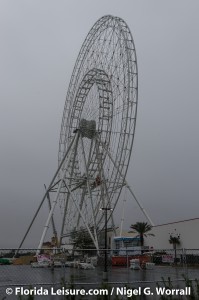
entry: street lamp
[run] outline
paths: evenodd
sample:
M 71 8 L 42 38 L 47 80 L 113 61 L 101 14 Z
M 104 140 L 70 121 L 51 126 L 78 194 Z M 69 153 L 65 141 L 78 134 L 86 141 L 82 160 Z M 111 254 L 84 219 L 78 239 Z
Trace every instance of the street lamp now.
M 174 253 L 174 264 L 177 264 L 177 250 L 176 252 L 177 248 L 177 245 L 181 244 L 180 243 L 180 234 L 177 234 L 176 231 L 173 235 L 173 233 L 170 233 L 170 237 L 169 241 L 172 245 L 173 243 Z
M 112 208 L 108 207 L 103 207 L 99 209 L 102 210 L 105 212 L 105 241 L 104 252 L 105 250 L 104 255 L 104 266 L 103 279 L 104 281 L 108 281 L 107 263 L 107 225 L 108 219 L 107 217 L 108 211 L 113 210 Z

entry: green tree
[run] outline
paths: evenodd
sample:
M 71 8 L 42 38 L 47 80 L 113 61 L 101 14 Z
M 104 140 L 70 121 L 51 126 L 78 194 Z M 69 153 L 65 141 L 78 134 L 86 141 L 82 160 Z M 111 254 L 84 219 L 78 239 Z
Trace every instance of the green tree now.
M 154 234 L 150 233 L 147 232 L 151 231 L 152 227 L 151 225 L 146 222 L 136 222 L 136 223 L 131 225 L 130 228 L 136 231 L 138 234 L 137 236 L 141 237 L 140 238 L 140 246 L 144 246 L 144 237 L 148 236 L 151 235 L 149 236 L 154 236 Z
M 70 235 L 70 239 L 73 245 L 74 245 L 74 249 L 94 249 L 95 247 L 91 237 L 90 236 L 90 235 L 86 229 L 82 227 L 81 226 L 79 230 L 74 229 L 71 233 Z

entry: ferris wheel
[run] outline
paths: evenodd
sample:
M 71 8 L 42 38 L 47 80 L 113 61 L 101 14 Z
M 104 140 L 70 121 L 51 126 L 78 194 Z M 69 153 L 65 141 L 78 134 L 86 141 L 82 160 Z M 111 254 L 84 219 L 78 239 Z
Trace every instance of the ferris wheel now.
M 114 210 L 118 202 L 122 189 L 126 185 L 130 190 L 137 203 L 151 224 L 151 220 L 125 180 L 131 155 L 135 131 L 138 93 L 138 76 L 136 52 L 132 35 L 126 23 L 120 18 L 108 15 L 99 19 L 90 30 L 79 52 L 71 78 L 66 98 L 61 127 L 59 146 L 58 163 L 59 167 L 48 188 L 40 205 L 40 207 L 53 188 L 57 191 L 50 207 L 50 210 L 38 248 L 40 249 L 44 240 L 49 224 L 52 220 L 55 207 L 59 204 L 62 213 L 61 224 L 61 230 L 59 236 L 60 245 L 64 243 L 64 239 L 70 236 L 71 231 L 83 228 L 88 231 L 96 248 L 99 248 L 98 236 L 104 226 L 103 215 L 99 208 L 111 208 L 108 221 L 114 229 Z M 36 213 L 31 224 L 33 223 L 37 213 Z

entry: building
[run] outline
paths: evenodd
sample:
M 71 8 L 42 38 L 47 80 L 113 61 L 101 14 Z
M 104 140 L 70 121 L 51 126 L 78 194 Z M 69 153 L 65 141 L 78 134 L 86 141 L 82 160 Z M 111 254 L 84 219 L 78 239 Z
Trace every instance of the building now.
M 145 245 L 150 247 L 149 248 L 153 247 L 155 249 L 173 249 L 173 245 L 169 243 L 170 236 L 175 237 L 179 237 L 180 244 L 175 246 L 177 246 L 177 248 L 194 249 L 199 249 L 199 241 L 198 237 L 199 227 L 199 218 L 195 218 L 193 219 L 183 220 L 165 224 L 158 225 L 153 227 L 150 233 L 154 233 L 154 236 L 147 236 L 145 239 Z

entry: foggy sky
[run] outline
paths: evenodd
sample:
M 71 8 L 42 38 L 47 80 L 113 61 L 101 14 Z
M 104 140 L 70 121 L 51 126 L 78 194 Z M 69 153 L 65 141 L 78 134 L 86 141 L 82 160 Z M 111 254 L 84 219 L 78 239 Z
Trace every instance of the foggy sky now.
M 65 99 L 70 78 L 80 47 L 92 25 L 103 15 L 111 14 L 123 18 L 127 23 L 133 35 L 138 59 L 139 90 L 137 123 L 131 160 L 127 177 L 129 183 L 156 225 L 157 224 L 198 217 L 199 205 L 198 201 L 199 189 L 199 141 L 198 136 L 199 120 L 198 116 L 199 104 L 199 86 L 198 81 L 199 59 L 198 18 L 199 4 L 198 0 L 163 0 L 127 0 L 123 1 L 113 0 L 86 0 L 82 1 L 64 0 L 16 0 L 0 0 L 0 36 L 1 40 L 0 55 L 0 146 L 0 247 L 17 247 L 44 193 L 44 183 L 49 183 L 56 169 L 60 128 Z M 145 220 L 127 191 L 127 208 L 125 214 L 125 229 L 129 229 L 130 224 Z M 39 217 L 25 246 L 35 247 L 38 243 L 47 213 L 47 204 L 42 209 Z M 116 224 L 121 222 L 118 216 Z

